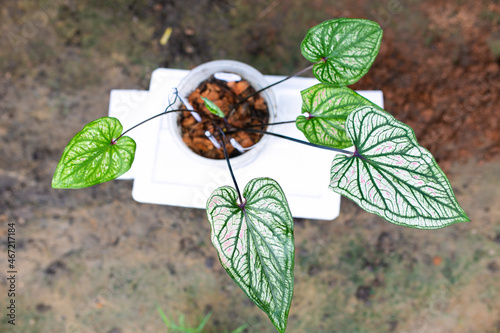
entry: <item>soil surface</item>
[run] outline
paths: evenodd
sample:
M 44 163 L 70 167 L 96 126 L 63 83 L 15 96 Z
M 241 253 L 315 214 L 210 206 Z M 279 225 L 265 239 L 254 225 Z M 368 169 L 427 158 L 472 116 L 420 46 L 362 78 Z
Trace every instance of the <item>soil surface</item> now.
M 214 139 L 221 143 L 225 142 L 226 151 L 230 158 L 238 156 L 246 152 L 243 150 L 249 148 L 259 142 L 263 135 L 262 133 L 254 133 L 236 130 L 240 128 L 247 128 L 264 131 L 269 120 L 269 111 L 264 98 L 257 94 L 255 89 L 245 80 L 225 82 L 212 76 L 200 84 L 188 97 L 189 103 L 200 117 L 201 121 L 197 120 L 190 111 L 182 112 L 178 121 L 184 143 L 194 152 L 201 156 L 213 159 L 225 159 L 224 150 L 215 146 L 205 134 L 208 130 Z M 224 114 L 223 118 L 213 114 L 207 108 L 202 98 L 206 98 L 215 104 Z M 243 151 L 238 150 L 230 143 L 232 138 L 239 144 Z M 224 139 L 219 132 L 221 130 L 226 133 Z
M 182 315 L 192 328 L 211 312 L 206 332 L 229 332 L 247 324 L 246 332 L 276 332 L 268 319 L 225 274 L 210 241 L 210 228 L 203 210 L 135 203 L 131 196 L 132 181 L 114 181 L 83 190 L 54 190 L 50 187 L 53 172 L 68 141 L 87 123 L 107 114 L 110 89 L 148 89 L 152 71 L 159 66 L 188 69 L 212 59 L 232 59 L 245 62 L 267 74 L 290 75 L 308 66 L 298 47 L 308 28 L 329 18 L 357 17 L 375 20 L 385 29 L 380 53 L 368 74 L 355 85 L 355 89 L 383 89 L 386 109 L 414 129 L 419 142 L 432 152 L 449 177 L 457 198 L 472 221 L 429 232 L 396 226 L 365 212 L 348 200 L 343 198 L 340 216 L 333 221 L 295 219 L 295 291 L 286 332 L 500 332 L 500 90 L 500 3 L 496 0 L 353 0 L 119 0 L 115 1 L 23 0 L 3 0 L 0 4 L 0 240 L 0 282 L 0 332 L 91 332 L 116 333 L 168 331 L 156 309 L 158 305 L 176 324 Z M 9 325 L 5 313 L 8 297 L 7 224 L 15 223 L 16 259 L 16 326 Z

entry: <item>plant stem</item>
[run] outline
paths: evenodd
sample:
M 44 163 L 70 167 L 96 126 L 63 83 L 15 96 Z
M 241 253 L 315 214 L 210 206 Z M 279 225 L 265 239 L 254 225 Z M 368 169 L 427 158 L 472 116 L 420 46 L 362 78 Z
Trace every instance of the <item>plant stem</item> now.
M 300 75 L 312 69 L 315 64 L 313 64 L 298 72 L 281 80 L 267 86 L 246 97 L 242 100 L 236 103 L 236 107 L 237 106 L 243 103 L 253 96 L 257 95 L 261 92 L 274 86 L 279 84 L 292 78 Z
M 260 127 L 269 126 L 285 124 L 295 123 L 297 121 L 293 120 L 289 120 L 291 121 L 286 121 L 271 123 L 265 123 L 257 125 L 251 125 L 247 126 L 248 128 L 255 127 Z
M 324 146 L 301 140 L 283 135 L 275 133 L 260 130 L 247 128 L 236 128 L 236 130 L 258 133 L 267 134 L 274 136 L 294 142 L 322 149 L 333 151 L 344 154 L 349 156 L 353 156 L 353 152 L 347 151 L 347 150 Z
M 229 170 L 239 198 L 240 204 L 239 202 L 239 207 L 243 209 L 245 204 L 245 202 L 244 202 L 239 188 L 234 174 L 231 165 L 227 151 L 225 144 L 226 144 L 226 137 L 222 129 L 218 128 L 219 131 L 222 136 L 223 139 L 221 144 L 224 152 L 225 159 L 227 163 Z
M 165 111 L 149 118 L 133 126 L 125 131 L 117 138 L 112 141 L 112 144 L 114 144 L 122 137 L 127 133 L 136 128 L 144 124 L 145 123 L 150 121 L 156 118 L 169 113 L 178 112 L 185 112 L 189 110 L 182 109 L 178 109 L 176 110 Z
M 178 97 L 179 99 L 177 88 L 175 88 L 175 99 L 165 108 L 164 112 L 163 112 L 145 120 L 123 132 L 120 136 L 111 142 L 111 144 L 116 144 L 117 141 L 127 133 L 137 127 L 143 124 L 160 116 L 168 113 L 175 112 L 186 111 L 181 109 L 168 111 L 167 110 L 175 104 L 177 100 Z

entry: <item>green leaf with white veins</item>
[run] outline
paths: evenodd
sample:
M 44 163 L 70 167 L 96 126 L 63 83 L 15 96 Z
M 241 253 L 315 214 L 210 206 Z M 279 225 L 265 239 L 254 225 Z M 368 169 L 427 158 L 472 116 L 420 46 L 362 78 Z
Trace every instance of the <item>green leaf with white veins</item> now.
M 332 20 L 326 21 L 310 29 L 307 33 L 301 45 L 302 54 L 308 60 L 316 63 L 313 68 L 313 72 L 315 76 L 319 81 L 337 86 L 345 86 L 353 84 L 366 74 L 377 55 L 379 50 L 383 32 L 379 25 L 375 22 L 363 19 L 357 19 L 341 18 Z
M 294 242 L 293 237 L 293 219 L 289 209 L 287 201 L 281 188 L 274 180 L 267 178 L 258 178 L 250 181 L 246 186 L 243 193 L 246 203 L 240 207 L 237 202 L 238 196 L 236 190 L 231 187 L 227 186 L 216 189 L 208 200 L 207 205 L 207 214 L 212 230 L 211 238 L 219 256 L 220 262 L 230 276 L 255 304 L 267 314 L 271 321 L 280 332 L 284 332 L 286 327 L 288 314 L 293 293 Z
M 296 125 L 299 130 L 303 132 L 309 142 L 340 149 L 352 146 L 351 140 L 345 132 L 344 127 L 347 116 L 354 110 L 362 106 L 370 105 L 374 104 L 347 87 L 334 87 L 330 85 L 320 83 L 301 92 L 303 101 L 302 106 L 302 112 L 309 115 L 300 115 L 296 120 Z
M 136 146 L 135 141 L 129 137 L 124 136 L 116 140 L 121 134 L 123 129 L 121 124 L 118 119 L 110 117 L 102 117 L 88 124 L 78 133 L 73 138 L 66 147 L 64 151 L 61 159 L 57 166 L 53 177 L 52 184 L 52 188 L 82 188 L 87 187 L 108 181 L 116 178 L 128 171 L 133 163 Z
M 368 106 L 352 112 L 348 117 L 346 123 L 346 132 L 353 142 L 356 150 L 353 156 L 336 156 L 332 163 L 330 188 L 354 201 L 367 211 L 378 215 L 395 224 L 424 229 L 437 229 L 458 222 L 466 222 L 470 221 L 454 196 L 450 183 L 430 153 L 418 144 L 413 131 L 410 127 L 398 121 L 387 112 Z

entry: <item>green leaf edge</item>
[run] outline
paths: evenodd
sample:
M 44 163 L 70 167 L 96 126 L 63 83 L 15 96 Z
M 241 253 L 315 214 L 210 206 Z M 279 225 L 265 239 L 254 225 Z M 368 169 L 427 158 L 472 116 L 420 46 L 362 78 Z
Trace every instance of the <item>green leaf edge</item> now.
M 221 109 L 213 102 L 207 98 L 203 97 L 200 97 L 204 100 L 206 108 L 213 114 L 221 118 L 225 118 L 225 115 Z
M 130 137 L 126 136 L 121 137 L 116 143 L 115 145 L 109 145 L 114 149 L 118 148 L 120 143 L 123 144 L 125 143 L 133 145 L 133 154 L 130 164 L 124 167 L 115 175 L 98 179 L 93 182 L 77 183 L 79 184 L 68 183 L 61 180 L 62 172 L 66 166 L 63 162 L 64 160 L 71 150 L 78 142 L 76 138 L 88 128 L 92 127 L 96 123 L 105 119 L 118 122 L 118 128 L 120 133 L 116 136 L 122 135 L 123 127 L 118 119 L 114 117 L 101 117 L 85 125 L 70 141 L 66 146 L 54 173 L 51 185 L 53 189 L 77 189 L 89 187 L 115 179 L 122 175 L 130 169 L 135 156 L 136 144 L 134 140 Z
M 308 30 L 301 44 L 301 52 L 304 57 L 309 61 L 315 63 L 313 67 L 313 73 L 316 78 L 322 83 L 329 84 L 335 86 L 347 86 L 355 83 L 361 79 L 368 72 L 377 56 L 379 51 L 383 35 L 383 30 L 377 22 L 370 20 L 366 19 L 342 18 L 327 20 L 315 26 Z M 361 22 L 365 24 L 371 25 L 378 28 L 379 37 L 376 45 L 374 53 L 372 53 L 372 57 L 371 61 L 367 63 L 363 70 L 356 76 L 355 76 L 348 81 L 337 82 L 322 80 L 324 79 L 317 74 L 318 68 L 325 66 L 325 62 L 323 61 L 322 57 L 316 58 L 309 57 L 305 52 L 305 44 L 309 39 L 312 34 L 323 25 L 327 25 L 329 23 L 334 21 L 338 22 L 340 23 L 344 21 L 357 22 Z M 327 55 L 325 53 L 326 62 L 331 55 L 332 54 Z M 331 65 L 336 68 L 335 64 Z
M 452 225 L 456 223 L 460 223 L 471 222 L 470 218 L 466 215 L 464 210 L 459 204 L 457 200 L 450 182 L 446 175 L 439 166 L 434 157 L 427 149 L 418 144 L 418 141 L 415 134 L 413 129 L 406 124 L 394 118 L 391 114 L 384 110 L 379 108 L 378 110 L 392 117 L 390 123 L 397 123 L 402 126 L 410 130 L 409 134 L 410 138 L 415 142 L 418 148 L 429 154 L 432 159 L 432 162 L 437 169 L 437 172 L 441 173 L 448 186 L 449 186 L 450 194 L 454 197 L 458 207 L 461 211 L 459 215 L 464 219 L 452 222 L 439 226 L 432 227 L 412 225 L 404 223 L 396 222 L 392 222 L 388 220 L 383 216 L 375 211 L 371 211 L 359 205 L 356 198 L 352 196 L 349 192 L 329 185 L 329 188 L 333 191 L 342 195 L 350 199 L 354 202 L 361 208 L 366 211 L 373 214 L 377 215 L 388 222 L 397 225 L 422 230 L 432 230 L 441 229 L 448 226 Z M 354 113 L 360 110 L 365 107 L 359 109 L 352 112 L 349 116 L 353 117 Z M 341 156 L 346 159 L 351 158 L 359 158 L 352 156 Z

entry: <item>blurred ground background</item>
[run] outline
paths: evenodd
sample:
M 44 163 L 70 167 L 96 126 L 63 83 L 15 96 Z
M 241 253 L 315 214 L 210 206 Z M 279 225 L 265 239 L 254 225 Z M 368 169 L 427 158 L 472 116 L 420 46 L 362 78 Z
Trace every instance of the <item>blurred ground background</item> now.
M 435 231 L 421 231 L 395 226 L 365 212 L 348 200 L 343 200 L 340 217 L 333 221 L 296 220 L 295 290 L 287 332 L 500 332 L 500 116 L 500 0 L 469 0 L 353 0 L 124 0 L 110 1 L 82 0 L 0 1 L 0 237 L 0 276 L 1 332 L 167 332 L 155 308 L 159 304 L 172 320 L 183 314 L 194 327 L 208 311 L 213 313 L 206 332 L 226 332 L 247 323 L 247 332 L 275 332 L 267 317 L 239 290 L 222 269 L 210 241 L 209 226 L 203 210 L 138 204 L 131 197 L 132 181 L 115 181 L 82 190 L 52 190 L 50 184 L 54 169 L 68 140 L 88 122 L 107 114 L 110 89 L 147 89 L 151 72 L 159 66 L 188 69 L 210 60 L 227 58 L 246 62 L 267 74 L 291 74 L 307 65 L 298 48 L 308 28 L 327 19 L 346 16 L 373 19 L 385 29 L 381 51 L 370 72 L 354 88 L 384 90 L 386 109 L 414 128 L 420 143 L 431 151 L 449 176 L 458 200 L 473 221 Z M 15 328 L 6 324 L 6 237 L 8 221 L 17 223 L 17 320 Z M 167 27 L 174 29 L 166 46 L 158 42 Z

